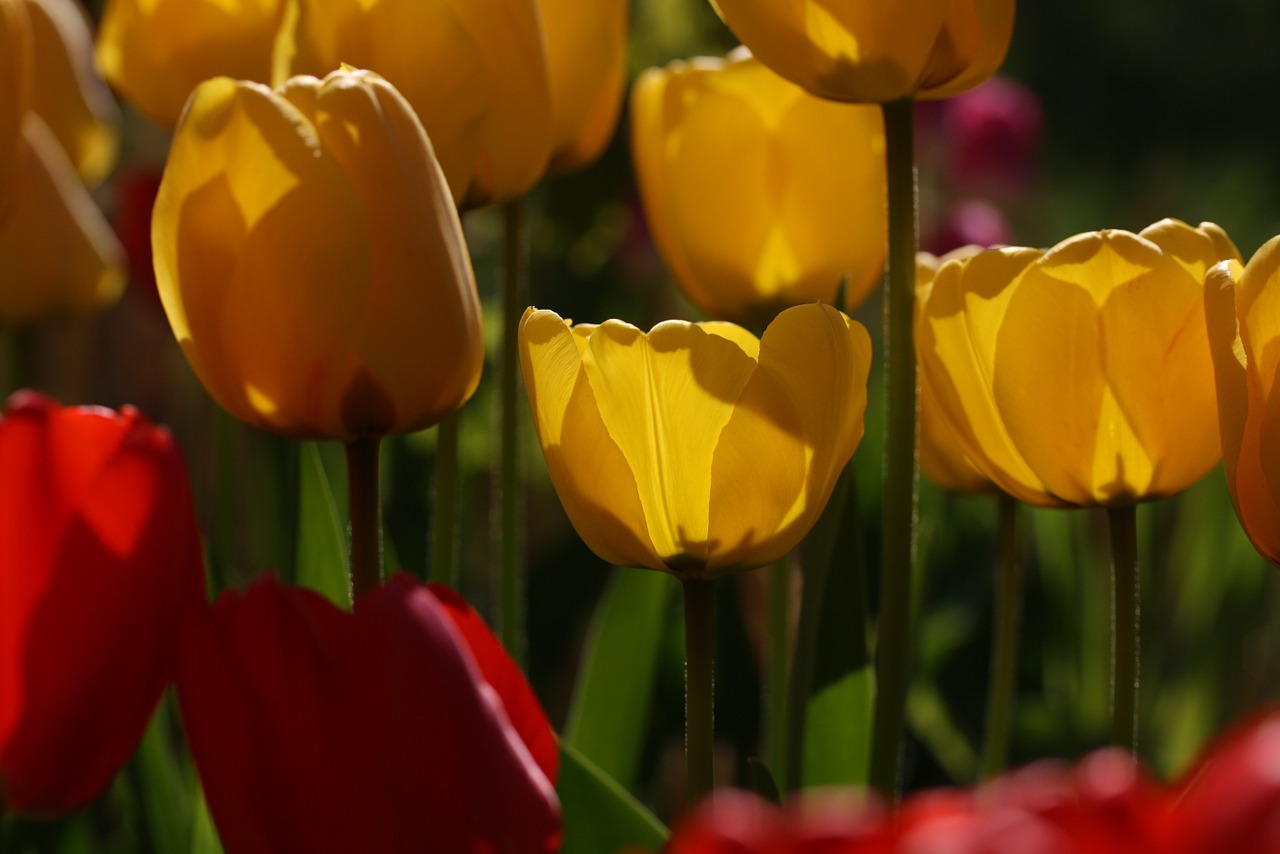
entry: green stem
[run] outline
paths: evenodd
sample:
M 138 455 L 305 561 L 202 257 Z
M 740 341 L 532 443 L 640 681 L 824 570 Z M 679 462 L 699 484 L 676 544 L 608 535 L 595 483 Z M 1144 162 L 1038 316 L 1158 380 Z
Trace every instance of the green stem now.
M 985 743 L 980 772 L 983 779 L 993 778 L 1005 769 L 1010 744 L 1016 691 L 1016 676 L 1018 656 L 1018 631 L 1021 613 L 1022 587 L 1022 571 L 1018 555 L 1016 530 L 1017 502 L 1006 494 L 999 497 L 999 537 L 1000 549 L 999 578 L 987 708 Z
M 1112 550 L 1113 605 L 1112 610 L 1112 744 L 1136 754 L 1138 730 L 1138 707 L 1140 668 L 1139 662 L 1140 648 L 1139 643 L 1140 607 L 1135 505 L 1107 508 Z
M 353 603 L 365 593 L 377 588 L 382 582 L 382 564 L 379 479 L 379 460 L 380 440 L 376 438 L 361 438 L 347 442 L 345 446 L 348 480 L 351 557 L 350 561 L 351 591 Z
M 435 467 L 435 497 L 430 574 L 431 580 L 445 584 L 456 589 L 458 585 L 458 574 L 455 561 L 456 517 L 458 481 L 458 413 L 453 413 L 440 422 L 437 428 Z
M 500 568 L 499 621 L 503 643 L 516 662 L 524 664 L 524 592 L 520 560 L 520 503 L 521 489 L 518 450 L 519 431 L 518 344 L 519 325 L 525 305 L 524 228 L 522 202 L 517 198 L 504 205 L 503 347 L 501 356 L 500 389 Z
M 713 764 L 714 722 L 713 704 L 714 608 L 714 581 L 686 579 L 683 583 L 686 642 L 686 751 L 688 775 L 687 804 L 694 804 L 710 793 L 714 785 Z
M 785 780 L 789 763 L 787 745 L 788 723 L 788 687 L 790 647 L 791 571 L 788 557 L 784 556 L 767 569 L 768 594 L 767 609 L 767 657 L 765 686 L 766 700 L 766 749 L 770 768 L 775 780 Z
M 913 101 L 905 100 L 882 104 L 886 137 L 889 249 L 884 304 L 886 409 L 881 584 L 881 592 L 876 653 L 876 693 L 869 783 L 888 799 L 895 800 L 899 786 L 899 764 L 905 729 L 905 704 L 909 680 L 913 568 L 915 552 L 916 462 L 916 361 L 913 342 L 916 236 L 916 178 L 913 147 Z

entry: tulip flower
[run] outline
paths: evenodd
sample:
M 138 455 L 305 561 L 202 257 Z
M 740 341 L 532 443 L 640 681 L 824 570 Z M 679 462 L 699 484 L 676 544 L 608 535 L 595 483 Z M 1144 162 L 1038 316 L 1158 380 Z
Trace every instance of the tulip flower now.
M 842 101 L 881 103 L 908 98 L 924 99 L 948 97 L 972 87 L 991 76 L 1003 61 L 1012 33 L 1016 0 L 882 0 L 872 3 L 861 0 L 711 0 L 736 36 L 773 70 L 820 97 Z
M 1215 263 L 1239 255 L 1226 234 L 1212 223 L 1195 228 L 1175 220 L 1163 220 L 1136 234 L 1112 229 L 1077 235 L 1048 250 L 1001 248 L 944 263 L 921 289 L 916 346 L 923 376 L 969 459 L 992 481 L 1017 499 L 1040 506 L 1117 506 L 1171 495 L 1193 484 L 1220 459 L 1214 383 L 1204 328 L 1203 292 L 1206 273 Z
M 549 166 L 552 171 L 567 171 L 586 166 L 597 158 L 610 140 L 616 125 L 625 84 L 629 7 L 629 0 L 538 0 L 545 37 L 553 128 L 552 154 Z
M 229 852 L 377 851 L 382 852 L 552 852 L 559 844 L 559 807 L 553 788 L 554 736 L 515 665 L 506 658 L 488 630 L 405 575 L 357 599 L 353 613 L 344 612 L 310 590 L 284 588 L 270 578 L 243 593 L 226 592 L 211 610 L 190 621 L 183 635 L 178 695 L 188 737 L 213 818 Z M 480 651 L 467 647 L 481 633 Z M 494 665 L 510 679 L 493 679 Z
M 135 748 L 166 685 L 176 674 L 179 630 L 185 615 L 203 604 L 204 588 L 200 542 L 184 467 L 172 437 L 130 408 L 118 413 L 100 409 L 61 407 L 30 391 L 13 396 L 0 416 L 0 657 L 0 812 L 46 815 L 74 811 L 98 795 Z
M 174 127 L 191 92 L 202 81 L 219 75 L 268 83 L 271 79 L 273 43 L 286 6 L 284 0 L 108 0 L 104 8 L 96 48 L 97 62 L 108 82 L 151 121 L 166 127 Z
M 1274 563 L 1280 563 L 1280 455 L 1273 440 L 1278 414 L 1271 404 L 1276 373 L 1276 341 L 1280 334 L 1275 305 L 1280 291 L 1280 238 L 1273 238 L 1260 248 L 1246 266 L 1228 260 L 1210 271 L 1205 297 L 1210 342 L 1213 358 L 1224 465 L 1231 497 L 1242 526 L 1259 552 Z
M 620 321 L 573 326 L 551 311 L 529 309 L 520 326 L 520 353 L 526 389 L 551 479 L 572 523 L 590 548 L 611 564 L 671 571 L 683 579 L 705 579 L 770 563 L 790 551 L 812 526 L 862 435 L 871 342 L 864 328 L 830 306 L 806 305 L 782 312 L 759 339 L 733 324 L 666 321 L 646 333 Z
M 0 325 L 30 324 L 61 313 L 89 311 L 115 301 L 125 288 L 124 251 L 51 131 L 35 113 L 28 113 L 23 122 L 20 155 L 23 164 L 8 190 L 13 211 L 0 226 L 0 270 L 5 272 L 0 284 Z
M 319 79 L 298 76 L 274 91 L 258 84 L 218 77 L 199 86 L 178 128 L 155 205 L 152 236 L 158 287 L 173 330 L 197 374 L 216 401 L 242 420 L 288 436 L 351 440 L 424 429 L 458 408 L 476 388 L 483 360 L 478 296 L 457 214 L 425 133 L 407 102 L 378 75 L 347 69 Z
M 545 48 L 537 0 L 298 0 L 296 20 L 281 35 L 287 74 L 324 74 L 342 62 L 375 71 L 400 90 L 423 122 L 457 203 L 470 207 L 516 198 L 536 183 L 545 170 L 553 141 L 551 99 Z
M 632 105 L 632 145 L 641 195 L 650 227 L 663 258 L 693 302 L 713 316 L 762 326 L 784 307 L 815 301 L 832 302 L 843 279 L 849 306 L 858 305 L 879 280 L 885 257 L 884 132 L 878 108 L 825 102 L 776 75 L 743 49 L 722 60 L 705 58 L 646 71 L 635 84 Z
M 107 86 L 93 66 L 93 43 L 88 16 L 77 0 L 25 0 L 32 31 L 35 60 L 32 108 L 46 123 L 70 158 L 82 180 L 91 185 L 102 183 L 115 163 L 119 139 L 119 110 Z
M 0 89 L 0 222 L 11 208 L 10 189 L 21 162 L 23 118 L 30 108 L 32 81 L 32 36 L 24 0 L 0 0 L 0 79 L 7 81 Z

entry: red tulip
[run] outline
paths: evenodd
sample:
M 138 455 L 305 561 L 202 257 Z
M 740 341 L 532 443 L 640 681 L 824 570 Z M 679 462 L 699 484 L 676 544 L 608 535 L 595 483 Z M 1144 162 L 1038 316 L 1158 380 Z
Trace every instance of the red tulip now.
M 65 408 L 29 391 L 15 395 L 0 416 L 0 812 L 52 814 L 75 810 L 96 796 L 133 751 L 166 685 L 174 677 L 181 620 L 204 596 L 200 544 L 183 462 L 171 435 L 128 407 L 118 414 L 104 409 Z
M 496 644 L 489 634 L 477 655 L 468 650 L 465 639 L 476 626 L 455 627 L 472 619 L 404 575 L 361 597 L 349 614 L 308 590 L 283 587 L 268 577 L 243 594 L 225 593 L 210 611 L 189 622 L 183 637 L 179 697 L 189 741 L 215 822 L 229 853 L 344 851 L 537 854 L 556 850 L 560 838 L 558 801 L 538 756 L 552 736 L 522 677 L 515 688 L 485 680 Z

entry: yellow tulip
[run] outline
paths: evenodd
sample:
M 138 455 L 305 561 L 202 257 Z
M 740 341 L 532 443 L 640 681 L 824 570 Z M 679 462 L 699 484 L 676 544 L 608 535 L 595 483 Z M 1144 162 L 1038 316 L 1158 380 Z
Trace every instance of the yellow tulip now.
M 1239 257 L 1223 230 L 1208 222 L 1197 228 L 1168 218 L 1136 234 L 1114 229 L 1076 235 L 1047 251 L 1023 248 L 994 249 L 943 264 L 917 294 L 921 302 L 916 341 L 921 370 L 968 457 L 987 477 L 1016 498 L 1037 505 L 1120 505 L 1172 495 L 1195 482 L 1221 458 L 1214 384 L 1205 330 L 1204 285 L 1207 271 L 1221 260 Z
M 88 311 L 114 301 L 122 292 L 125 282 L 123 249 L 77 175 L 74 168 L 51 131 L 35 113 L 28 113 L 22 123 L 20 158 L 22 163 L 10 188 L 12 213 L 0 226 L 0 326 L 33 323 L 61 313 Z
M 398 88 L 417 112 L 429 135 L 457 203 L 474 207 L 517 197 L 538 181 L 546 167 L 552 144 L 551 101 L 544 41 L 536 0 L 295 0 L 296 12 L 281 36 L 276 73 L 322 74 L 344 62 L 377 72 Z
M 637 80 L 632 97 L 632 145 L 641 197 L 656 245 L 685 292 L 700 307 L 714 316 L 761 326 L 786 306 L 818 301 L 833 302 L 841 280 L 847 280 L 848 305 L 857 305 L 881 277 L 886 245 L 883 123 L 876 107 L 831 103 L 814 97 L 776 75 L 744 50 L 723 59 L 700 59 L 648 70 Z
M 1237 261 L 1225 261 L 1210 272 L 1205 297 L 1210 344 L 1213 354 L 1224 465 L 1232 501 L 1242 525 L 1256 548 L 1269 560 L 1280 565 L 1280 447 L 1275 440 L 1280 428 L 1280 408 L 1270 405 L 1277 400 L 1276 380 L 1280 359 L 1280 236 L 1265 243 L 1244 267 Z
M 587 165 L 598 157 L 611 138 L 617 121 L 625 83 L 629 5 L 627 0 L 538 0 L 545 34 L 553 124 L 553 140 L 550 167 L 552 171 L 567 171 Z
M 33 64 L 30 25 L 23 0 L 0 0 L 0 80 L 6 81 L 0 88 L 0 222 L 12 208 L 11 188 L 19 170 L 20 155 L 24 148 L 22 133 L 23 118 L 30 108 Z
M 919 376 L 919 420 L 918 453 L 921 473 L 939 488 L 954 492 L 990 492 L 999 489 L 971 461 L 939 408 L 939 404 L 926 372 L 920 371 Z M 982 250 L 977 246 L 965 246 L 948 253 L 941 258 L 926 252 L 917 253 L 917 288 L 928 289 L 940 265 L 952 259 L 968 258 Z M 920 320 L 919 302 L 917 302 L 917 328 Z
M 108 0 L 102 16 L 96 49 L 97 62 L 108 82 L 152 121 L 169 128 L 176 124 L 191 91 L 203 80 L 221 75 L 262 82 L 270 81 L 274 40 L 282 17 L 284 0 Z
M 154 210 L 152 236 L 158 286 L 170 323 L 192 366 L 212 396 L 236 417 L 287 436 L 348 440 L 416 430 L 432 425 L 467 401 L 479 379 L 483 357 L 478 297 L 457 214 L 428 140 L 411 108 L 387 82 L 367 72 L 341 69 L 321 80 L 298 76 L 275 90 L 253 83 L 217 77 L 198 86 L 176 132 Z
M 948 97 L 972 87 L 991 76 L 1003 62 L 1012 34 L 1016 0 L 752 0 L 711 0 L 729 27 L 770 68 L 816 95 L 835 100 L 878 104 L 905 98 L 925 99 Z
M 830 496 L 834 483 L 862 436 L 871 348 L 866 329 L 830 306 L 811 304 L 782 312 L 759 339 L 734 324 L 667 321 L 646 332 L 614 319 L 597 326 L 573 325 L 550 311 L 528 309 L 520 326 L 520 351 L 523 374 L 537 431 L 554 487 L 580 536 L 602 559 L 614 564 L 670 571 L 684 579 L 704 579 L 769 563 L 787 553 L 807 533 Z
M 25 0 L 32 28 L 35 68 L 32 107 L 55 135 L 86 183 L 97 184 L 104 180 L 114 165 L 118 149 L 120 116 L 114 98 L 93 66 L 93 43 L 89 19 L 77 0 Z

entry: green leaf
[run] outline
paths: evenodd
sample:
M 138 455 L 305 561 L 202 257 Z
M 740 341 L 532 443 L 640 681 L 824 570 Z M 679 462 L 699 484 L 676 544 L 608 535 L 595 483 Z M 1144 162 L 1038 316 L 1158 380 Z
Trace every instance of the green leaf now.
M 562 805 L 564 824 L 564 839 L 560 854 L 616 854 L 621 851 L 658 851 L 666 841 L 667 829 L 626 790 L 568 743 L 560 741 L 560 768 L 557 789 Z
M 223 854 L 224 850 L 208 809 L 206 800 L 202 789 L 198 789 L 194 805 L 193 814 L 191 843 L 188 849 L 191 854 Z
M 335 479 L 334 472 L 342 472 L 342 462 L 336 445 L 323 450 L 318 443 L 308 441 L 302 445 L 299 463 L 299 505 L 298 536 L 295 581 L 324 595 L 340 607 L 350 607 L 350 588 L 344 514 L 339 508 L 332 485 Z
M 134 764 L 138 777 L 138 792 L 149 836 L 156 851 L 182 851 L 189 837 L 192 807 L 192 794 L 189 776 L 174 733 L 172 696 L 168 696 L 159 706 L 145 732 L 134 759 Z
M 752 790 L 762 798 L 774 804 L 781 804 L 781 795 L 773 773 L 765 761 L 757 757 L 748 757 L 749 776 Z
M 598 607 L 590 630 L 564 739 L 624 787 L 633 785 L 647 733 L 655 675 L 678 584 L 665 573 L 619 568 Z

